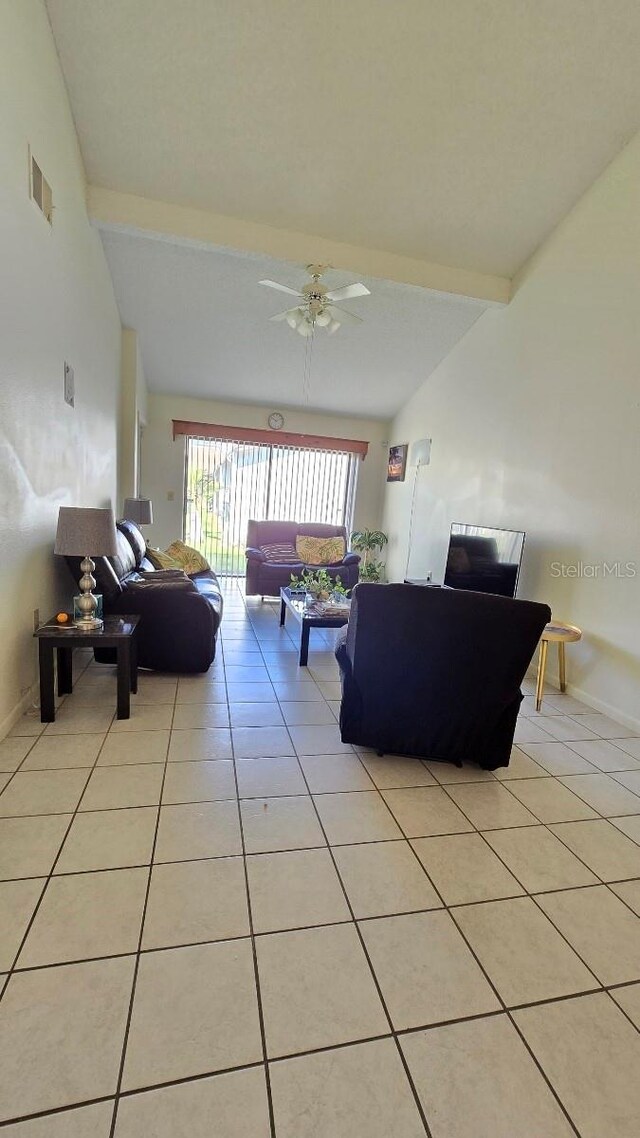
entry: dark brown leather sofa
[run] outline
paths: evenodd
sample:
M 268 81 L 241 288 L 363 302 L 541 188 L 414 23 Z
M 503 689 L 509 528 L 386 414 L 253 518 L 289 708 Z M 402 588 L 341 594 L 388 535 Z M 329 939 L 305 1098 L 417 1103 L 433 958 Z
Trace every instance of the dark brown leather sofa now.
M 403 754 L 457 763 L 473 762 L 488 770 L 508 765 L 522 695 L 520 687 L 550 613 L 548 605 L 475 592 L 397 584 L 382 585 L 362 583 L 354 590 L 349 621 L 335 650 L 342 676 L 341 733 L 343 742 L 372 748 L 381 753 Z
M 260 521 L 250 520 L 248 524 L 246 558 L 246 595 L 278 596 L 280 588 L 289 586 L 292 573 L 298 575 L 308 566 L 304 565 L 295 554 L 295 542 L 298 535 L 321 537 L 343 537 L 347 549 L 347 532 L 345 527 L 316 523 L 284 521 Z M 342 585 L 349 590 L 358 582 L 360 555 L 348 551 L 340 562 L 324 567 L 332 578 L 340 577 Z M 291 556 L 278 561 L 269 560 L 264 546 L 280 545 L 291 549 Z
M 222 618 L 223 601 L 216 574 L 210 570 L 188 576 L 180 571 L 156 571 L 146 556 L 146 541 L 135 523 L 125 520 L 117 523 L 118 556 L 95 558 L 96 593 L 102 593 L 104 613 L 108 615 L 139 614 L 142 618 L 138 627 L 138 663 L 142 667 L 160 671 L 183 673 L 206 672 L 215 657 L 217 632 Z M 116 662 L 112 649 L 95 649 L 95 658 L 100 662 Z M 76 582 L 81 575 L 79 558 L 66 557 L 67 562 Z

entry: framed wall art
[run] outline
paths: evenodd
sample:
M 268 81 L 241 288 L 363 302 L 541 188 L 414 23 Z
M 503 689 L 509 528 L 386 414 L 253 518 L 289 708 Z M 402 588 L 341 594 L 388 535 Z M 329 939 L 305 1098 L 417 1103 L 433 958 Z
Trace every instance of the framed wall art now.
M 407 459 L 408 443 L 396 446 L 389 447 L 387 478 L 387 482 L 402 482 L 405 478 Z

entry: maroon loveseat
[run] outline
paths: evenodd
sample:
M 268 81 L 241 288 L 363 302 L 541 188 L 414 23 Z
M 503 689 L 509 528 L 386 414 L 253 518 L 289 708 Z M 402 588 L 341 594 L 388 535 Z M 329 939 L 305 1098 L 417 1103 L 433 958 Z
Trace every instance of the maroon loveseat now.
M 345 527 L 316 523 L 281 521 L 261 521 L 249 520 L 247 534 L 246 595 L 278 596 L 280 588 L 290 585 L 291 573 L 299 575 L 306 567 L 295 554 L 296 535 L 320 537 L 343 537 L 347 548 L 347 535 Z M 346 589 L 350 589 L 358 582 L 360 556 L 351 552 L 346 552 L 342 560 L 332 565 L 324 567 L 332 578 L 340 577 L 341 583 Z M 282 560 L 272 560 L 273 550 L 265 551 L 265 546 L 282 546 Z

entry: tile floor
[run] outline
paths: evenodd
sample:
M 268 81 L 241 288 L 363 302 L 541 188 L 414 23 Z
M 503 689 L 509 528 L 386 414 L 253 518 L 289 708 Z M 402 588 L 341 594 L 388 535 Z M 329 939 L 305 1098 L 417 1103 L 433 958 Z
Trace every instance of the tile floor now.
M 359 751 L 342 744 L 336 720 L 339 693 L 330 632 L 313 635 L 309 669 L 299 669 L 293 635 L 278 626 L 275 605 L 244 601 L 235 583 L 229 583 L 218 656 L 208 676 L 178 677 L 143 674 L 130 721 L 116 721 L 113 670 L 76 655 L 76 687 L 46 729 L 31 712 L 0 745 L 0 1108 L 0 1127 L 6 1138 L 413 1138 L 638 1138 L 640 1123 L 640 738 L 569 697 L 551 690 L 537 715 L 528 684 L 511 765 L 494 773 Z

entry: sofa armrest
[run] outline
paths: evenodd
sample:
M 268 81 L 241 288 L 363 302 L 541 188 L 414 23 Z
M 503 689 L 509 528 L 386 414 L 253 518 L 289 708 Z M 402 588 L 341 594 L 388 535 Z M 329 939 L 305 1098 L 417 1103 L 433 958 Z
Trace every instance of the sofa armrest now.
M 253 547 L 249 547 L 245 550 L 245 554 L 248 560 L 260 562 L 264 562 L 265 558 L 264 553 L 260 549 Z
M 341 564 L 347 565 L 358 564 L 360 563 L 361 559 L 360 555 L 354 552 L 347 552 L 343 558 Z
M 138 614 L 141 618 L 138 636 L 138 658 L 140 666 L 160 671 L 192 673 L 206 671 L 215 655 L 215 639 L 219 617 L 212 604 L 196 588 L 191 581 L 184 584 L 167 582 L 155 585 L 147 581 L 141 586 L 126 589 L 108 609 L 110 614 Z
M 127 588 L 109 607 L 109 614 L 136 614 L 157 622 L 164 622 L 169 616 L 187 622 L 208 621 L 209 603 L 198 591 L 193 583 L 188 580 L 184 583 L 179 582 L 154 585 L 149 581 Z
M 345 626 L 337 633 L 334 650 L 334 653 L 340 667 L 341 672 L 344 676 L 345 673 L 351 674 L 351 661 L 347 649 L 347 627 Z

